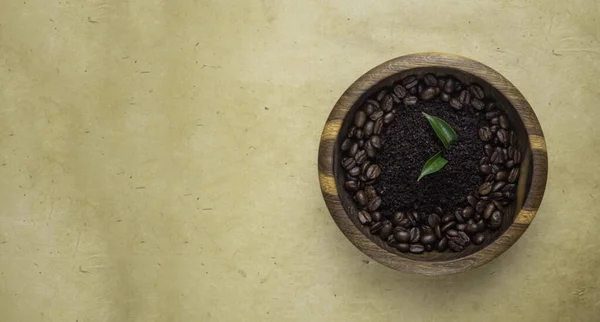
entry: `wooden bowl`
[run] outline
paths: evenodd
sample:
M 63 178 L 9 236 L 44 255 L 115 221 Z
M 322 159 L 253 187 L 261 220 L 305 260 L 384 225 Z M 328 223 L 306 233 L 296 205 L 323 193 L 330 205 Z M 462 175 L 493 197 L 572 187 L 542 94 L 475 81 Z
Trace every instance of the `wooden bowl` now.
M 427 275 L 443 275 L 467 271 L 487 263 L 501 254 L 517 241 L 532 221 L 542 200 L 547 180 L 547 152 L 543 132 L 535 114 L 530 105 L 518 90 L 504 77 L 486 65 L 464 57 L 442 53 L 419 53 L 396 58 L 382 64 L 369 71 L 352 84 L 344 93 L 333 108 L 324 127 L 321 137 L 318 158 L 318 167 L 320 184 L 323 196 L 332 217 L 340 229 L 353 244 L 372 259 L 396 270 Z M 384 86 L 390 86 L 395 82 L 410 74 L 421 75 L 427 73 L 454 76 L 464 84 L 475 82 L 482 86 L 487 96 L 495 99 L 500 108 L 506 112 L 514 127 L 518 137 L 518 147 L 524 157 L 520 167 L 521 174 L 517 188 L 517 200 L 504 211 L 506 215 L 501 229 L 492 234 L 483 245 L 471 245 L 462 252 L 431 252 L 418 255 L 400 252 L 370 234 L 367 227 L 362 226 L 357 219 L 357 209 L 351 195 L 343 189 L 344 177 L 340 163 L 340 137 L 347 132 L 355 111 L 368 97 Z

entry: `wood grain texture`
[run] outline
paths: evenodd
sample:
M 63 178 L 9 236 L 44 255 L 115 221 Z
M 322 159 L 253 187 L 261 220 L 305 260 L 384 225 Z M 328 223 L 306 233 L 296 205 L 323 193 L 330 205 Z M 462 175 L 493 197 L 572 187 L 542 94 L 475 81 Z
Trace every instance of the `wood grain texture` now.
M 467 271 L 487 263 L 505 251 L 518 240 L 534 218 L 542 200 L 547 180 L 547 151 L 542 129 L 530 105 L 518 90 L 505 78 L 490 67 L 464 57 L 442 53 L 420 53 L 395 58 L 376 67 L 363 75 L 345 91 L 332 110 L 325 125 L 321 138 L 318 159 L 319 177 L 322 193 L 332 218 L 347 238 L 358 248 L 367 255 L 377 261 L 396 270 L 427 275 L 444 275 Z M 349 118 L 364 99 L 378 89 L 411 74 L 421 75 L 427 72 L 445 75 L 452 74 L 464 83 L 477 82 L 483 87 L 487 95 L 495 99 L 508 115 L 515 128 L 524 159 L 521 165 L 521 176 L 518 187 L 516 204 L 508 208 L 503 228 L 495 235 L 495 239 L 479 246 L 474 246 L 460 253 L 430 253 L 418 255 L 400 253 L 369 234 L 366 229 L 355 220 L 357 210 L 351 198 L 341 186 L 343 180 L 339 162 L 339 137 L 346 129 L 344 121 Z

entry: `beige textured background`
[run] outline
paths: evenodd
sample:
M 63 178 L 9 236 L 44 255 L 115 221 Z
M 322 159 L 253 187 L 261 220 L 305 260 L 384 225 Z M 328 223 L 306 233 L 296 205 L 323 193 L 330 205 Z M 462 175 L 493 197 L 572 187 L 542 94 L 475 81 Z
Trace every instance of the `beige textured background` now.
M 600 1 L 345 1 L 304 0 L 300 1 L 58 0 L 0 0 L 0 321 L 516 321 L 600 321 L 600 129 L 598 76 L 600 72 Z M 472 57 L 498 70 L 518 87 L 532 104 L 545 130 L 550 156 L 550 177 L 544 203 L 531 227 L 513 248 L 492 263 L 466 274 L 435 279 L 402 274 L 370 261 L 345 239 L 328 215 L 318 187 L 316 163 L 318 141 L 325 118 L 341 93 L 363 72 L 392 57 L 419 51 L 447 51 Z

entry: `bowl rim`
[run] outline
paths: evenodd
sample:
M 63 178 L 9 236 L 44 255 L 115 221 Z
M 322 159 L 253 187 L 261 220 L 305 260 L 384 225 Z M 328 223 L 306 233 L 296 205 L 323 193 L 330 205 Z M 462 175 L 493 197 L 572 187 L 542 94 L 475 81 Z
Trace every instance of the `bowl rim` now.
M 343 93 L 331 111 L 322 132 L 318 155 L 318 170 L 320 186 L 325 202 L 334 221 L 347 238 L 360 250 L 374 260 L 396 270 L 427 275 L 444 275 L 465 272 L 487 263 L 504 252 L 518 240 L 532 221 L 541 203 L 547 182 L 547 152 L 545 140 L 541 126 L 531 106 L 515 86 L 499 73 L 486 65 L 466 57 L 447 53 L 433 52 L 424 52 L 397 57 L 378 65 L 361 76 Z M 489 83 L 505 96 L 517 112 L 525 127 L 532 155 L 532 181 L 522 207 L 511 225 L 494 241 L 487 246 L 465 257 L 444 261 L 422 261 L 406 258 L 388 251 L 368 239 L 355 225 L 345 211 L 337 191 L 338 187 L 334 175 L 334 155 L 337 138 L 347 114 L 364 93 L 363 89 L 372 87 L 388 77 L 410 69 L 431 67 L 455 69 L 469 73 Z

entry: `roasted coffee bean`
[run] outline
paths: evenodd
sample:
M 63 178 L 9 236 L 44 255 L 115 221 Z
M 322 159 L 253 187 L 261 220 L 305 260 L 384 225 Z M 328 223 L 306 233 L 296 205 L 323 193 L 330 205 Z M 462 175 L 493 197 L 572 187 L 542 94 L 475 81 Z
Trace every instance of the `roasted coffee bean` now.
M 371 141 L 367 141 L 365 144 L 364 148 L 368 157 L 370 158 L 374 158 L 376 154 L 376 151 L 374 147 L 372 146 Z
M 342 142 L 341 146 L 341 150 L 344 151 L 345 151 L 349 150 L 352 144 L 353 143 L 351 139 L 347 138 Z
M 457 237 L 458 235 L 458 231 L 454 229 L 449 229 L 445 231 L 445 234 L 449 237 Z
M 382 222 L 383 224 L 383 225 L 380 232 L 380 238 L 383 240 L 387 240 L 392 234 L 393 228 L 392 224 L 388 221 L 387 220 Z
M 398 223 L 399 226 L 404 228 L 408 228 L 412 227 L 412 224 L 408 217 L 407 217 L 403 219 Z
M 480 185 L 478 189 L 478 193 L 481 195 L 486 195 L 491 192 L 492 184 L 489 182 L 484 182 L 484 183 Z
M 396 249 L 399 251 L 404 253 L 409 252 L 410 248 L 410 245 L 407 243 L 399 243 L 396 245 Z
M 367 170 L 365 174 L 368 179 L 372 180 L 377 178 L 381 173 L 381 169 L 379 165 L 375 164 L 372 164 Z
M 364 162 L 364 163 L 360 165 L 360 173 L 364 175 L 366 172 L 366 171 L 371 164 L 370 161 L 368 161 Z
M 434 233 L 436 237 L 436 238 L 440 239 L 444 236 L 442 236 L 442 231 L 439 225 L 437 225 L 437 227 L 436 225 L 434 229 Z
M 492 164 L 492 172 L 494 175 L 501 170 L 500 166 L 496 165 L 497 164 Z
M 427 221 L 430 227 L 434 227 L 439 226 L 441 222 L 441 218 L 436 214 L 430 214 Z
M 463 209 L 459 208 L 455 211 L 454 215 L 457 221 L 460 223 L 464 222 L 465 220 L 462 216 L 462 210 Z
M 407 217 L 410 221 L 412 225 L 413 226 L 417 226 L 419 217 L 417 212 L 416 211 L 412 211 L 407 213 Z
M 508 173 L 505 171 L 498 171 L 495 176 L 495 180 L 500 181 L 502 181 L 507 180 L 508 176 Z
M 481 165 L 489 164 L 490 163 L 490 159 L 486 156 L 487 157 L 483 157 L 479 162 L 480 166 Z
M 488 195 L 488 196 L 490 200 L 499 200 L 503 198 L 503 193 L 501 192 L 493 192 Z
M 358 190 L 359 189 L 359 185 L 358 182 L 351 180 L 347 180 L 349 181 L 345 181 L 344 186 L 345 189 L 353 192 Z
M 445 82 L 445 83 L 443 87 L 445 93 L 446 93 L 450 94 L 454 92 L 455 88 L 455 83 L 454 79 L 450 78 Z
M 424 83 L 428 86 L 434 87 L 437 85 L 437 81 L 436 77 L 432 74 L 425 74 L 423 78 Z
M 347 157 L 347 158 L 342 159 L 342 167 L 347 170 L 348 170 L 355 167 L 356 166 L 356 162 L 354 158 Z
M 494 183 L 491 191 L 494 192 L 500 191 L 506 184 L 507 183 L 503 181 L 499 181 L 495 183 Z
M 507 184 L 502 188 L 502 192 L 513 192 L 515 190 L 516 186 L 515 184 Z
M 500 142 L 506 145 L 508 142 L 508 132 L 504 129 L 499 129 L 496 134 L 497 137 Z
M 448 240 L 446 237 L 442 237 L 436 244 L 436 250 L 440 252 L 444 252 L 448 247 Z
M 411 75 L 409 76 L 408 76 L 403 79 L 402 80 L 402 85 L 404 85 L 406 89 L 410 89 L 418 84 L 418 81 L 416 77 L 417 76 Z
M 460 102 L 464 105 L 469 105 L 471 100 L 471 94 L 466 90 L 464 90 L 460 92 L 459 98 L 458 98 Z
M 423 92 L 424 88 L 425 88 L 423 84 L 419 83 L 417 87 L 417 92 L 419 95 Z
M 473 236 L 472 240 L 475 245 L 479 245 L 483 243 L 485 241 L 485 237 L 482 233 L 478 233 Z
M 510 191 L 505 191 L 507 192 L 503 192 L 503 196 L 505 199 L 512 200 L 516 197 L 516 193 L 515 195 L 514 193 Z
M 384 124 L 382 119 L 379 119 L 375 122 L 373 130 L 373 134 L 378 135 L 380 135 L 382 130 L 383 124 Z
M 484 109 L 485 108 L 485 104 L 480 100 L 476 98 L 474 98 L 471 100 L 471 104 L 475 110 L 480 111 Z
M 364 131 L 361 129 L 357 129 L 355 133 L 355 137 L 359 140 L 362 140 L 364 137 Z
M 485 118 L 488 120 L 489 120 L 498 116 L 502 114 L 501 113 L 499 110 L 491 110 L 488 108 L 491 111 L 489 111 L 485 114 Z
M 481 173 L 486 175 L 491 173 L 491 166 L 487 164 L 483 164 L 485 165 L 480 165 L 480 167 L 479 169 Z
M 435 98 L 436 94 L 436 92 L 434 88 L 433 87 L 429 87 L 425 89 L 420 93 L 420 95 L 421 99 L 425 101 L 431 100 L 431 99 Z
M 455 218 L 453 214 L 452 213 L 448 213 L 442 216 L 442 223 L 447 223 L 455 220 Z
M 354 167 L 349 170 L 348 169 L 348 174 L 350 174 L 352 176 L 358 176 L 360 173 L 360 168 L 357 166 Z
M 371 223 L 372 220 L 370 214 L 366 211 L 359 211 L 358 214 L 358 219 L 361 224 L 364 225 Z
M 377 194 L 374 187 L 371 185 L 366 185 L 363 190 L 364 190 L 365 193 L 368 200 L 370 200 L 376 197 L 377 195 Z
M 444 102 L 449 102 L 451 99 L 452 98 L 448 93 L 442 92 L 440 95 L 440 99 Z
M 470 239 L 468 235 L 464 232 L 460 231 L 458 233 L 458 239 L 459 237 L 462 243 L 460 244 L 464 246 L 465 246 L 469 244 L 470 243 Z
M 475 208 L 477 213 L 483 213 L 488 204 L 488 202 L 484 200 L 480 200 L 477 204 Z
M 358 128 L 362 127 L 363 126 L 365 122 L 367 117 L 364 111 L 360 110 L 358 111 L 357 111 L 354 117 L 354 125 Z
M 371 234 L 375 235 L 379 235 L 383 227 L 383 223 L 381 222 L 375 222 L 370 228 L 370 230 Z
M 382 142 L 381 137 L 377 136 L 372 136 L 370 140 L 371 144 L 374 148 L 379 149 L 382 147 Z
M 400 231 L 396 231 L 394 234 L 395 239 L 399 242 L 404 243 L 409 242 L 410 240 L 410 234 L 408 231 L 404 230 Z
M 457 225 L 455 226 L 457 230 L 462 231 L 464 231 L 466 229 L 467 225 L 466 223 L 457 223 L 459 224 L 455 224 Z
M 374 121 L 376 121 L 381 118 L 383 117 L 384 113 L 382 110 L 378 110 L 380 111 L 376 111 L 370 115 L 369 116 L 370 119 Z
M 499 122 L 500 126 L 504 129 L 508 129 L 510 124 L 508 119 L 505 115 L 501 115 L 500 117 L 499 115 Z
M 489 182 L 491 183 L 494 179 L 495 175 L 494 173 L 490 173 L 492 174 L 487 175 L 485 179 L 484 180 L 485 182 Z M 492 172 L 493 172 L 493 166 L 492 168 Z
M 490 161 L 495 164 L 501 164 L 503 162 L 501 153 L 500 153 L 497 151 L 495 151 L 490 158 Z
M 425 234 L 423 235 L 422 235 L 420 240 L 422 244 L 426 245 L 430 245 L 435 243 L 436 242 L 436 238 L 435 235 L 431 234 Z
M 469 89 L 470 91 L 473 96 L 480 100 L 484 98 L 484 94 L 483 90 L 479 85 L 475 84 L 474 84 L 469 87 Z
M 493 212 L 489 220 L 489 227 L 495 230 L 501 227 L 502 221 L 502 212 L 498 210 L 497 210 Z
M 419 228 L 415 227 L 412 227 L 410 231 L 410 241 L 411 243 L 415 243 L 418 242 L 421 236 L 421 234 Z
M 496 209 L 496 207 L 494 203 L 489 203 L 485 208 L 483 215 L 484 220 L 485 219 L 489 219 L 493 213 Z
M 350 157 L 354 157 L 358 151 L 358 143 L 356 142 L 354 142 L 351 146 L 347 153 L 348 156 Z
M 490 129 L 492 133 L 492 134 L 496 134 L 499 129 L 500 129 L 499 125 L 492 125 L 490 128 Z M 497 138 L 496 139 L 497 141 Z
M 392 96 L 388 95 L 386 95 L 383 99 L 382 101 L 381 108 L 384 112 L 390 112 L 393 108 L 393 100 Z
M 458 244 L 454 241 L 449 239 L 448 246 L 451 250 L 455 252 L 459 252 L 464 250 L 464 247 Z
M 467 202 L 474 208 L 475 208 L 478 202 L 478 200 L 475 196 L 471 195 L 468 195 L 467 198 Z
M 358 142 L 359 149 L 360 148 L 362 149 L 364 146 L 364 140 L 360 140 L 356 142 Z
M 363 128 L 363 132 L 364 136 L 368 137 L 372 135 L 373 134 L 374 126 L 374 122 L 371 120 L 367 120 L 364 125 Z
M 401 101 L 401 99 L 394 93 L 392 93 L 391 96 L 392 97 L 395 104 L 399 104 Z
M 403 212 L 395 212 L 392 216 L 392 222 L 397 225 L 404 219 L 406 218 L 406 214 Z
M 477 231 L 480 232 L 484 231 L 485 229 L 485 224 L 484 220 L 480 219 L 481 220 L 478 220 L 476 224 L 477 226 Z
M 388 124 L 392 122 L 394 118 L 394 113 L 390 112 L 389 112 L 385 114 L 383 118 L 383 122 L 386 124 Z
M 408 92 L 405 87 L 399 84 L 394 87 L 394 94 L 401 99 L 405 98 L 408 94 Z
M 456 80 L 455 81 L 455 92 L 459 92 L 463 89 L 463 85 L 460 81 Z
M 508 182 L 513 183 L 517 181 L 519 174 L 519 168 L 513 168 L 510 173 L 508 177 Z
M 521 156 L 522 156 L 520 151 L 516 150 L 515 150 L 512 158 L 515 164 L 519 164 L 521 161 Z
M 393 235 L 394 234 L 390 234 L 387 239 L 387 244 L 391 247 L 395 247 L 397 243 Z
M 418 101 L 418 98 L 414 96 L 409 96 L 403 99 L 403 103 L 407 106 L 415 105 Z
M 369 211 L 373 211 L 378 210 L 382 203 L 382 199 L 380 197 L 376 197 L 374 198 L 368 202 L 367 207 L 367 208 Z
M 492 137 L 492 133 L 489 127 L 485 126 L 479 129 L 479 137 L 482 141 L 486 142 L 490 140 Z
M 361 165 L 362 164 L 366 161 L 367 161 L 367 155 L 365 151 L 361 149 L 361 150 L 358 151 L 354 157 L 354 160 L 355 158 L 357 164 Z
M 499 117 L 496 117 L 492 118 L 490 121 L 489 119 L 490 123 L 490 124 L 495 125 L 499 124 Z
M 440 206 L 436 206 L 435 208 L 434 206 L 433 212 L 439 215 L 442 215 L 443 213 L 443 211 L 441 207 Z
M 373 113 L 374 112 L 376 107 L 372 104 L 365 104 L 363 108 L 364 111 L 367 116 Z
M 505 164 L 505 165 L 507 169 L 511 169 L 515 166 L 515 162 L 512 160 L 507 160 Z
M 459 110 L 462 109 L 463 105 L 459 100 L 455 98 L 451 98 L 449 103 L 451 107 L 455 109 L 455 110 Z
M 347 137 L 350 138 L 354 137 L 357 129 L 355 126 L 351 126 L 351 128 L 349 129 Z
M 384 88 L 384 90 L 382 90 L 378 93 L 377 98 L 376 96 L 377 101 L 381 102 L 385 96 L 386 94 L 387 96 L 387 92 Z
M 444 232 L 448 230 L 449 229 L 453 228 L 456 224 L 454 221 L 449 221 L 451 222 L 448 222 L 442 225 L 441 228 L 442 232 Z
M 472 218 L 475 213 L 474 207 L 468 206 L 464 208 L 462 212 L 462 217 L 467 219 Z
M 378 222 L 382 220 L 383 218 L 382 214 L 380 212 L 376 212 L 376 211 L 371 213 L 371 217 L 372 221 Z
M 468 223 L 466 228 L 465 231 L 469 234 L 473 234 L 477 232 L 477 228 L 478 228 L 476 223 L 474 222 L 470 222 L 472 223 Z
M 364 206 L 366 205 L 368 200 L 364 191 L 362 190 L 360 190 L 356 192 L 355 198 L 358 204 L 362 206 Z
M 424 252 L 425 251 L 425 247 L 423 245 L 417 244 L 414 244 L 410 245 L 410 252 L 412 253 L 419 254 Z
M 446 79 L 444 78 L 438 78 L 438 81 L 437 86 L 443 89 L 445 85 L 446 81 Z
M 484 146 L 485 154 L 489 157 L 493 154 L 494 150 L 493 146 L 491 144 L 487 144 Z

